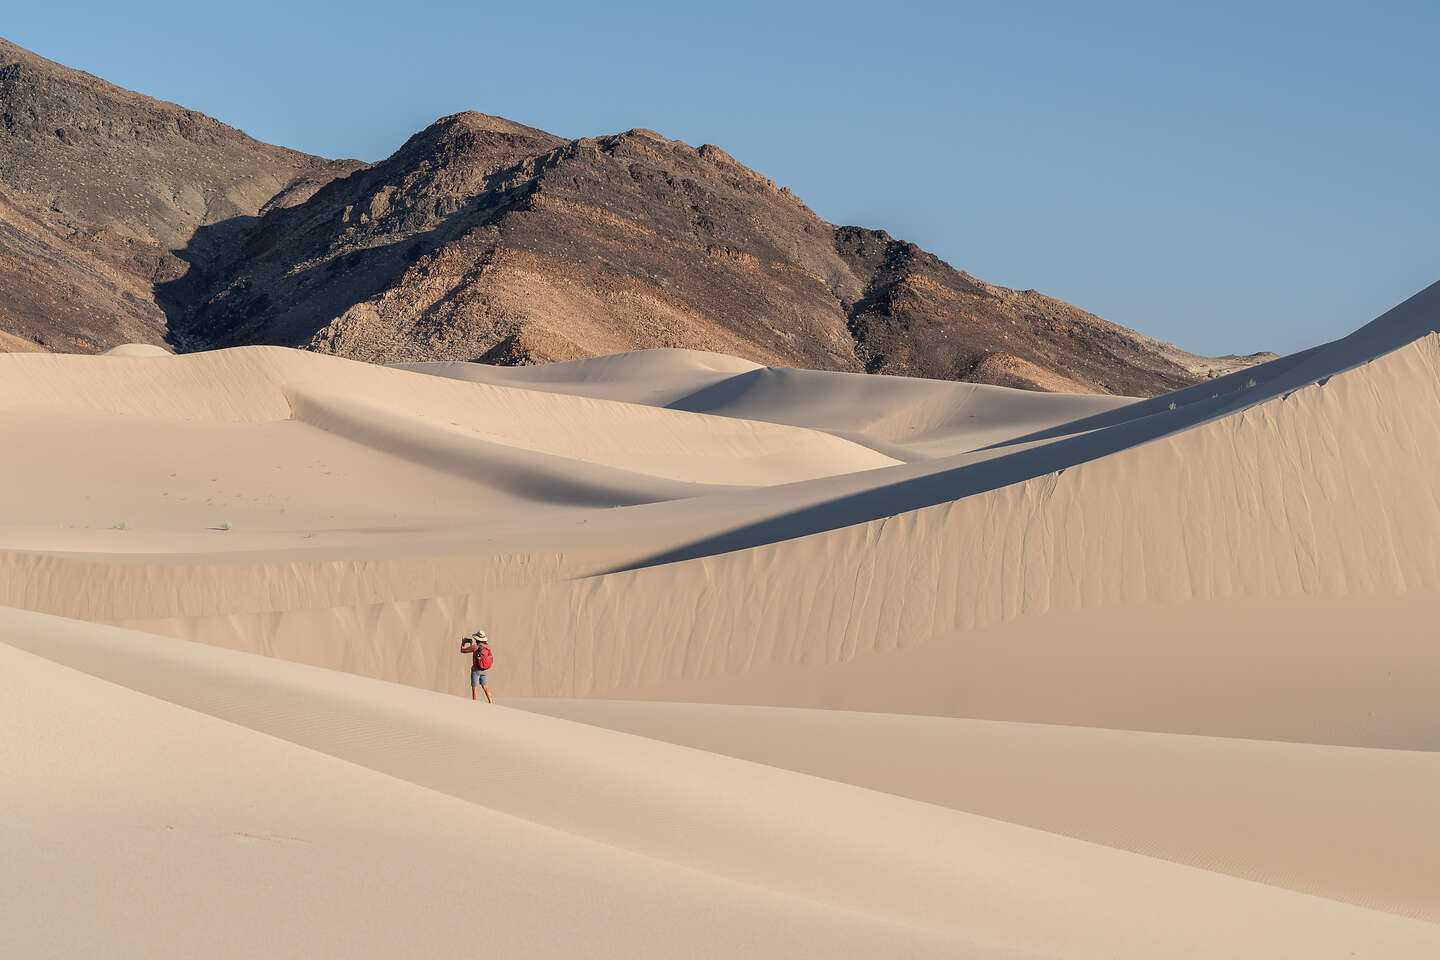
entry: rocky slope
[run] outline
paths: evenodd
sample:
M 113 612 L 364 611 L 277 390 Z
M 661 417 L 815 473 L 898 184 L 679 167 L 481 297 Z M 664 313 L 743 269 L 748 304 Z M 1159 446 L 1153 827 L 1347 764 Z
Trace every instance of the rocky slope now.
M 1047 390 L 1153 395 L 1248 361 L 1195 357 L 1043 295 L 988 285 L 883 232 L 829 225 L 790 193 L 710 144 L 695 148 L 646 130 L 574 141 L 473 111 L 441 119 L 375 166 L 317 158 L 256 141 L 208 117 L 111 86 L 0 42 L 0 330 L 61 350 L 94 350 L 127 340 L 165 341 L 184 349 L 256 343 L 295 345 L 366 360 L 473 359 L 512 364 L 562 360 L 639 348 L 673 346 L 724 352 L 769 364 L 959 379 Z
M 185 276 L 194 260 L 208 267 L 232 255 L 228 239 L 283 190 L 291 202 L 305 198 L 304 183 L 318 184 L 359 164 L 330 161 L 262 143 L 207 116 L 125 90 L 0 40 L 0 297 L 0 328 L 29 341 L 63 350 L 93 351 L 124 341 L 163 342 L 168 322 L 155 285 Z M 197 228 L 218 225 L 198 243 Z

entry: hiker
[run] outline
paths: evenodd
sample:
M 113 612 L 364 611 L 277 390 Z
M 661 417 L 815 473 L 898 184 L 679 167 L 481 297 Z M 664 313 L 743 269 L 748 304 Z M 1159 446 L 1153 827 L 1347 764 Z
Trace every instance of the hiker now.
M 478 700 L 478 691 L 483 689 L 488 703 L 494 703 L 487 685 L 488 672 L 493 664 L 493 656 L 486 633 L 482 630 L 462 639 L 460 651 L 472 655 L 471 683 L 472 691 L 472 700 Z

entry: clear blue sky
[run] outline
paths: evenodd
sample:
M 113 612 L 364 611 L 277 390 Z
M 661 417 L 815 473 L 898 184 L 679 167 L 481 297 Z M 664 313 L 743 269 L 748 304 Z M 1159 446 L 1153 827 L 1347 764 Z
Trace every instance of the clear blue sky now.
M 1202 352 L 1288 351 L 1340 335 L 1440 277 L 1440 3 L 1155 3 L 727 2 L 379 3 L 248 2 L 215 4 L 161 0 L 140 5 L 56 2 L 12 5 L 0 27 L 10 41 L 122 85 L 209 113 L 262 139 L 324 155 L 380 159 L 436 117 L 472 107 L 575 138 L 646 126 L 693 144 L 712 142 L 791 189 L 829 221 L 883 228 L 988 281 L 1049 293 L 1144 332 Z

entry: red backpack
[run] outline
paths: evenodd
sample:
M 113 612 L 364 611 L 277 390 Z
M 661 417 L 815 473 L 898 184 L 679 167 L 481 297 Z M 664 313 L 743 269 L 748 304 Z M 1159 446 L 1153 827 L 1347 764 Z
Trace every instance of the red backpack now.
M 484 644 L 480 646 L 477 656 L 480 670 L 489 670 L 493 665 L 493 654 L 488 644 Z

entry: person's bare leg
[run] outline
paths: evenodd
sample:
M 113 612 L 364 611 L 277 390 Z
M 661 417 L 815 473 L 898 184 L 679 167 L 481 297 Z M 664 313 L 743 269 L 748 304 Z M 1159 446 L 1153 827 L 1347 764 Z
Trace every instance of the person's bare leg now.
M 472 701 L 478 701 L 477 687 L 472 684 Z M 487 693 L 487 701 L 488 699 L 488 691 Z
M 487 699 L 487 703 L 494 703 L 492 698 L 488 686 L 481 686 L 484 691 Z

